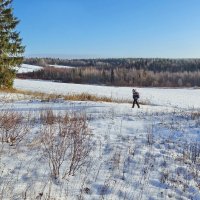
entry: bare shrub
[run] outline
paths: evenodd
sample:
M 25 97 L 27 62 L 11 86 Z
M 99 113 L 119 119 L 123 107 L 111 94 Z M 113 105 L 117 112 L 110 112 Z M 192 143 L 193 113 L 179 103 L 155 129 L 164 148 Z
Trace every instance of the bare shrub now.
M 57 128 L 51 125 L 46 125 L 48 126 L 44 126 L 42 130 L 42 142 L 44 149 L 46 157 L 47 156 L 51 173 L 51 175 L 55 178 L 59 177 L 60 173 L 60 170 L 61 166 L 65 159 L 67 149 L 69 148 L 67 137 L 60 137 L 57 133 Z
M 70 175 L 74 175 L 74 174 L 80 167 L 84 165 L 87 157 L 88 157 L 91 150 L 90 139 L 91 135 L 89 130 L 87 126 L 86 119 L 84 116 L 80 116 L 74 115 L 72 119 L 70 120 L 70 124 L 72 125 L 71 129 L 72 131 L 70 134 L 70 144 L 71 142 L 70 149 L 70 164 L 69 169 L 67 174 Z
M 112 157 L 110 161 L 110 165 L 111 163 L 110 168 L 113 172 L 114 171 L 117 169 L 119 170 L 120 166 L 120 164 L 122 157 L 121 159 L 122 155 L 121 157 L 121 152 L 115 152 Z
M 147 136 L 146 134 L 147 140 L 147 144 L 149 145 L 153 145 L 154 144 L 154 140 L 153 129 L 153 125 L 147 129 Z
M 200 125 L 200 111 L 195 111 L 191 113 L 191 119 L 194 120 L 195 120 L 196 127 L 199 127 Z
M 192 120 L 200 119 L 200 112 L 198 111 L 194 111 L 196 112 L 192 112 L 191 115 Z
M 170 173 L 166 171 L 162 171 L 160 174 L 160 182 L 164 184 L 165 183 L 167 182 L 169 174 Z
M 87 125 L 86 118 L 81 115 L 74 114 L 72 117 L 66 115 L 62 118 L 59 117 L 56 125 L 48 124 L 43 126 L 41 131 L 42 133 L 42 141 L 43 149 L 48 161 L 51 173 L 54 178 L 58 178 L 60 177 L 64 178 L 68 175 L 74 175 L 77 170 L 81 167 L 86 164 L 89 154 L 91 150 L 91 143 L 90 139 L 91 135 Z
M 190 154 L 190 158 L 193 163 L 196 163 L 197 160 L 200 156 L 200 144 L 197 142 L 193 143 L 191 143 L 190 146 L 189 150 Z
M 42 110 L 40 113 L 40 119 L 41 123 L 45 124 L 49 124 L 50 125 L 55 123 L 56 121 L 56 117 L 52 110 L 50 109 L 46 110 Z
M 183 159 L 185 163 L 188 160 L 193 163 L 195 163 L 199 160 L 200 156 L 200 143 L 198 142 L 192 142 L 190 143 L 185 143 L 183 149 L 182 153 L 183 155 Z
M 5 111 L 0 113 L 0 139 L 3 144 L 5 142 L 11 145 L 13 145 L 19 143 L 25 136 L 28 133 L 29 129 L 29 124 L 26 118 L 20 113 L 12 111 Z

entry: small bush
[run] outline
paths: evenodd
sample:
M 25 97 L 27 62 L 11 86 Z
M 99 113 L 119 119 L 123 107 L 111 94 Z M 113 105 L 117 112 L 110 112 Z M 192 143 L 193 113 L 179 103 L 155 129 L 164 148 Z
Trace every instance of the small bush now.
M 0 113 L 0 139 L 3 144 L 5 142 L 11 145 L 13 145 L 19 143 L 25 136 L 28 133 L 29 129 L 29 124 L 23 115 L 17 112 L 11 111 L 5 111 Z
M 91 135 L 87 125 L 86 118 L 82 115 L 75 114 L 72 116 L 65 115 L 63 118 L 59 116 L 57 119 L 57 124 L 52 124 L 52 121 L 50 119 L 50 123 L 45 123 L 41 130 L 41 140 L 43 147 L 44 154 L 48 161 L 51 174 L 53 178 L 64 178 L 69 175 L 74 175 L 77 170 L 87 163 L 87 159 L 91 150 L 91 141 L 90 139 Z M 47 116 L 49 115 L 50 111 L 47 111 Z

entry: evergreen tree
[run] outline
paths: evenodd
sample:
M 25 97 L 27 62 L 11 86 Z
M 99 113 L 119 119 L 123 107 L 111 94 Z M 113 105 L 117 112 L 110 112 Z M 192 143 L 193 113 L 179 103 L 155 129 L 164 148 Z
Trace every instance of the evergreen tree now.
M 16 74 L 15 67 L 20 66 L 22 63 L 23 59 L 22 55 L 24 52 L 25 47 L 21 45 L 22 40 L 19 36 L 19 34 L 15 29 L 19 21 L 16 17 L 13 16 L 12 0 L 0 0 L 0 88 L 10 88 L 13 86 L 13 82 Z

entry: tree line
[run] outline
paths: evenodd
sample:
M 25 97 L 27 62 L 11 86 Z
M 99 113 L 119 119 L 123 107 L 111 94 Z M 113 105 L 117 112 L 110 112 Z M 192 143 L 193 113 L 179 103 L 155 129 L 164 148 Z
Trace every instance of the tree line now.
M 113 68 L 95 67 L 85 67 L 67 68 L 63 68 L 45 67 L 41 70 L 37 71 L 28 73 L 20 74 L 17 76 L 20 78 L 36 79 L 51 80 L 67 83 L 92 84 L 108 85 L 119 86 L 132 86 L 155 87 L 185 87 L 200 86 L 200 70 L 194 71 L 185 71 L 179 72 L 161 71 L 155 72 L 150 70 L 130 68 L 118 67 Z
M 77 67 L 92 67 L 108 69 L 115 68 L 129 68 L 133 69 L 149 71 L 158 72 L 195 72 L 199 70 L 200 70 L 200 59 L 173 59 L 151 58 L 118 58 L 96 59 L 70 59 L 48 58 L 24 58 L 24 63 L 28 64 L 44 66 L 53 65 L 61 65 Z

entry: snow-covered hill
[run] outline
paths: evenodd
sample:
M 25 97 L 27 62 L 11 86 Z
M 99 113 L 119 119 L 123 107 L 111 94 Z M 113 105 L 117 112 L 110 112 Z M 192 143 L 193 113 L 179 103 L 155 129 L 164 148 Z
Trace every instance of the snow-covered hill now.
M 49 66 L 57 68 L 75 68 L 71 66 L 58 65 L 49 65 Z
M 32 65 L 26 64 L 22 64 L 20 68 L 16 68 L 18 74 L 19 73 L 24 73 L 31 72 L 39 70 L 41 70 L 43 67 Z

